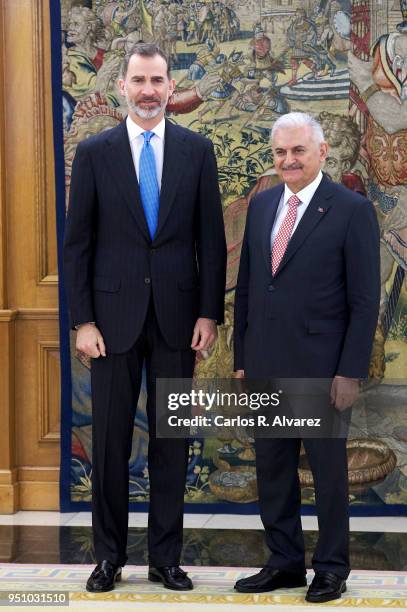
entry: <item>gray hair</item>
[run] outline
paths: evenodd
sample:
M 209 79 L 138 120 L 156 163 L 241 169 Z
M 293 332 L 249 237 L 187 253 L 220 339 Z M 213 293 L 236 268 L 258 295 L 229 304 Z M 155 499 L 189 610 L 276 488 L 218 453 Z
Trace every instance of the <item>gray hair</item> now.
M 272 141 L 277 130 L 285 128 L 294 128 L 307 126 L 311 128 L 317 144 L 320 144 L 325 141 L 324 133 L 321 125 L 316 119 L 307 113 L 299 112 L 291 112 L 280 116 L 273 125 L 271 135 Z
M 129 62 L 133 55 L 139 55 L 139 56 L 151 58 L 157 55 L 163 58 L 167 65 L 167 75 L 170 79 L 170 65 L 169 58 L 164 52 L 157 44 L 153 43 L 144 43 L 143 41 L 139 41 L 133 45 L 133 46 L 125 56 L 122 61 L 119 74 L 119 78 L 125 79 L 126 78 Z

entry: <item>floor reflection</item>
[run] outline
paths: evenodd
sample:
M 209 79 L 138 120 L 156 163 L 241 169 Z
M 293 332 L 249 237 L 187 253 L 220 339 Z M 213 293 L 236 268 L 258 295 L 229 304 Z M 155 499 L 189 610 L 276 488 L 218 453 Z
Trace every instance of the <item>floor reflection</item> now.
M 0 527 L 0 557 L 2 562 L 31 563 L 91 564 L 95 562 L 91 528 L 75 526 L 68 527 L 20 526 L 4 526 Z M 264 532 L 255 530 L 184 529 L 183 565 L 198 566 L 262 567 L 268 558 L 268 551 L 264 541 Z M 407 533 L 396 533 L 352 532 L 350 544 L 351 556 L 351 565 L 353 569 L 400 571 L 407 570 Z M 128 540 L 128 563 L 134 565 L 144 565 L 148 563 L 147 552 L 147 532 L 145 528 L 130 528 Z M 307 554 L 307 567 L 311 566 L 312 551 L 315 547 L 318 534 L 312 531 L 304 531 Z

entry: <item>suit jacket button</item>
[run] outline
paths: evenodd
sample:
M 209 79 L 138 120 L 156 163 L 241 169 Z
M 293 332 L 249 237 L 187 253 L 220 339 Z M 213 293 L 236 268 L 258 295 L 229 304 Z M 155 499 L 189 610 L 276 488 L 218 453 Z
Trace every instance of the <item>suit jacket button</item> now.
M 272 292 L 272 291 L 276 290 L 275 289 L 274 285 L 270 284 L 268 287 L 268 291 Z
M 151 279 L 147 277 L 147 278 L 144 279 L 145 284 L 149 284 L 151 283 Z

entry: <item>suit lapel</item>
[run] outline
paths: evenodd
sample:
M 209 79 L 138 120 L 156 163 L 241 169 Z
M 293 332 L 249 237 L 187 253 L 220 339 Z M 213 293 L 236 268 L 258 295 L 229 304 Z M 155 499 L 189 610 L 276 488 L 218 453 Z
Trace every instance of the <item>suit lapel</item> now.
M 261 229 L 263 253 L 267 267 L 271 271 L 271 233 L 282 194 L 284 189 L 284 185 L 282 185 L 275 195 L 273 200 L 266 206 L 265 216 L 262 220 L 264 223 Z
M 119 126 L 112 131 L 106 145 L 106 160 L 112 174 L 115 178 L 118 189 L 122 197 L 136 221 L 141 231 L 149 242 L 151 240 L 141 201 L 139 188 L 130 146 L 125 119 Z
M 184 168 L 187 162 L 187 153 L 184 140 L 185 136 L 177 126 L 166 120 L 163 171 L 161 184 L 160 201 L 158 220 L 158 225 L 155 237 L 156 238 L 163 227 L 171 209 L 182 174 Z
M 287 264 L 303 243 L 306 238 L 315 228 L 323 218 L 325 218 L 331 205 L 329 201 L 331 197 L 330 181 L 324 176 L 300 221 L 293 235 L 289 242 L 283 258 L 276 272 L 275 276 L 277 276 Z

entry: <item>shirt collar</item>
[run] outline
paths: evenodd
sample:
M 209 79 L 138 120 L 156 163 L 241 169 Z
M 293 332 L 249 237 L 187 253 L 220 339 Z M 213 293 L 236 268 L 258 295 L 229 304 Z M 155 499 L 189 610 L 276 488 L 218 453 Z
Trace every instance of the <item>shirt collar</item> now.
M 129 114 L 126 119 L 126 125 L 130 142 L 141 135 L 141 134 L 147 130 L 141 127 L 131 119 Z M 165 128 L 165 118 L 163 117 L 159 124 L 156 125 L 151 131 L 156 135 L 162 140 L 164 140 Z
M 302 204 L 309 204 L 323 177 L 321 169 L 318 174 L 314 180 L 301 190 L 295 194 L 300 200 Z M 289 187 L 285 184 L 284 197 L 284 205 L 286 205 L 290 197 L 294 194 Z

